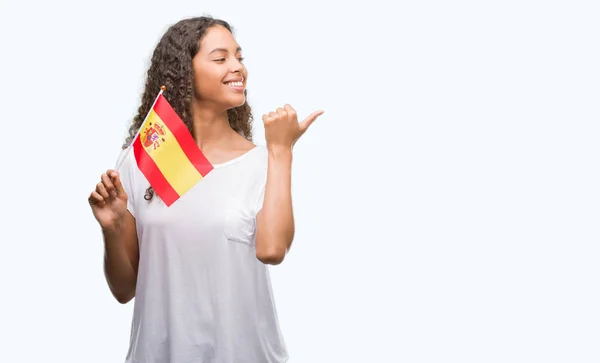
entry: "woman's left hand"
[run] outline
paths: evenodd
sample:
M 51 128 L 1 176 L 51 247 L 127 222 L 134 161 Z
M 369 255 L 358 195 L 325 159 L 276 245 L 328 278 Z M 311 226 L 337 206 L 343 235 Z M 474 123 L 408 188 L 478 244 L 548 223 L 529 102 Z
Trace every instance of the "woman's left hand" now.
M 266 114 L 262 117 L 265 129 L 265 136 L 267 147 L 271 149 L 276 148 L 291 149 L 299 138 L 305 133 L 308 128 L 324 111 L 315 111 L 299 123 L 296 112 L 290 105 L 286 104 L 283 108 L 279 107 L 275 112 L 270 112 L 267 116 Z

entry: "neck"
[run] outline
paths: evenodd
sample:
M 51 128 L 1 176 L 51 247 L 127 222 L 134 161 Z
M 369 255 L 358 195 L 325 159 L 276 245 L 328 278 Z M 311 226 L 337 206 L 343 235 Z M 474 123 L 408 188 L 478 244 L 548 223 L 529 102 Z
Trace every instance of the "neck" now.
M 193 136 L 200 149 L 204 150 L 209 149 L 218 144 L 222 143 L 223 140 L 231 137 L 232 132 L 227 115 L 227 111 L 217 111 L 213 108 L 206 107 L 196 102 L 193 106 Z

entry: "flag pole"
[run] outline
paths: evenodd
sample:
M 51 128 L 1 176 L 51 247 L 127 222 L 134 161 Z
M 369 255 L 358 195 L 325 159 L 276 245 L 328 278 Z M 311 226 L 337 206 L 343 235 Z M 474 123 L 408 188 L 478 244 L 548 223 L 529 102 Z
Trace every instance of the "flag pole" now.
M 139 134 L 143 126 L 146 122 L 150 114 L 159 98 L 167 88 L 163 85 L 162 85 L 159 92 L 145 117 L 144 121 L 142 122 L 135 135 L 132 139 L 130 145 L 123 151 L 118 159 L 114 170 L 118 171 L 125 159 L 129 151 Z

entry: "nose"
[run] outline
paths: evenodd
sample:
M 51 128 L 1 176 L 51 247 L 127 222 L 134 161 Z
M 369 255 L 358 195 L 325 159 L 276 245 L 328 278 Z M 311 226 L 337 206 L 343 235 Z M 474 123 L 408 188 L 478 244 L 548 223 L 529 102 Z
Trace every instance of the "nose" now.
M 231 71 L 233 73 L 239 72 L 241 74 L 245 68 L 245 67 L 242 62 L 237 59 L 236 59 L 232 62 Z

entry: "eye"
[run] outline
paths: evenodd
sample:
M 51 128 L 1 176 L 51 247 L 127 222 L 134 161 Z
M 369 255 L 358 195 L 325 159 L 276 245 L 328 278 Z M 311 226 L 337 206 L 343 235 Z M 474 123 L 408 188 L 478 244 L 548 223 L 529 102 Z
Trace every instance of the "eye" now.
M 244 57 L 240 57 L 237 59 L 241 62 L 242 62 L 246 59 Z
M 221 62 L 225 61 L 225 58 L 221 58 L 219 59 L 218 59 L 213 60 L 217 62 Z

